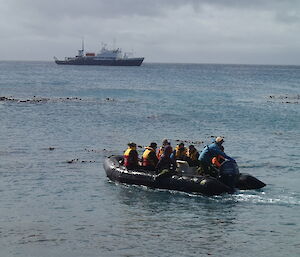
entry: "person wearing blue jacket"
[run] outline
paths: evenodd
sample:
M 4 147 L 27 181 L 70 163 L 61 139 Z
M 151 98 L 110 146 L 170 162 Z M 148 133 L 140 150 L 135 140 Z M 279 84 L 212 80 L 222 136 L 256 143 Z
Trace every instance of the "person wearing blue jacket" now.
M 201 152 L 199 157 L 200 167 L 201 172 L 205 174 L 209 174 L 211 173 L 210 170 L 211 162 L 213 158 L 219 155 L 223 156 L 226 159 L 234 161 L 234 159 L 225 154 L 221 149 L 221 145 L 223 144 L 224 140 L 222 137 L 217 137 L 212 144 L 205 146 L 205 147 L 202 152 Z

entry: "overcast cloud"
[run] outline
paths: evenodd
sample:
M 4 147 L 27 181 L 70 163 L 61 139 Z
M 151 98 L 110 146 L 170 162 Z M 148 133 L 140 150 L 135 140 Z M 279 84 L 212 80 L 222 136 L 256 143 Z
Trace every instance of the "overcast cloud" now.
M 32 0 L 0 0 L 0 60 L 50 60 L 55 56 L 62 58 L 66 56 L 74 56 L 81 45 L 81 38 L 84 37 L 86 50 L 93 51 L 98 51 L 102 41 L 112 46 L 114 42 L 125 51 L 134 51 L 135 55 L 144 56 L 146 62 L 238 63 L 253 64 L 300 64 L 300 0 L 294 0 L 158 0 Z

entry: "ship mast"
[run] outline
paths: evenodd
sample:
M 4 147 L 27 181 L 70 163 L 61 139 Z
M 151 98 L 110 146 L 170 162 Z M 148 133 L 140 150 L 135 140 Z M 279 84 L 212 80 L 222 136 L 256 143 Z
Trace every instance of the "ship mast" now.
M 84 55 L 84 38 L 82 38 L 82 47 L 79 51 L 78 49 L 78 57 L 83 57 Z
M 84 36 L 82 39 L 82 53 L 84 53 Z

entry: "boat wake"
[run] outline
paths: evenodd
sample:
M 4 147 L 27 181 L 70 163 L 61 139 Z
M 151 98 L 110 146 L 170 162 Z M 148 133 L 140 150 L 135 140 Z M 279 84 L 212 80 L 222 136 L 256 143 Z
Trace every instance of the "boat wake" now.
M 130 189 L 132 192 L 139 191 L 147 192 L 153 194 L 158 194 L 165 193 L 170 196 L 179 197 L 185 197 L 196 199 L 217 203 L 225 204 L 230 203 L 240 203 L 260 205 L 296 206 L 300 206 L 300 200 L 299 196 L 295 193 L 291 192 L 286 192 L 276 193 L 266 189 L 261 189 L 249 191 L 250 190 L 239 190 L 232 194 L 226 194 L 211 196 L 205 196 L 200 194 L 188 192 L 183 192 L 175 190 L 163 189 L 155 189 L 145 186 L 134 185 L 124 184 L 116 181 L 112 181 L 108 180 L 110 183 L 115 184 L 123 188 Z

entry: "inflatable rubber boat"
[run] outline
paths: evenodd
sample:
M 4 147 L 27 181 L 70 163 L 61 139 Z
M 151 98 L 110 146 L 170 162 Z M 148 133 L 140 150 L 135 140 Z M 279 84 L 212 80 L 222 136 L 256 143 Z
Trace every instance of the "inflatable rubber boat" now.
M 224 194 L 225 193 L 232 193 L 237 189 L 244 190 L 259 189 L 267 185 L 251 175 L 243 173 L 239 173 L 238 167 L 236 163 L 231 161 L 226 161 L 221 165 L 220 172 L 220 177 L 216 178 L 209 176 L 194 175 L 185 168 L 179 167 L 177 174 L 168 176 L 162 176 L 155 174 L 155 171 L 144 170 L 141 168 L 134 170 L 129 170 L 122 165 L 123 161 L 123 156 L 117 156 L 115 155 L 105 158 L 103 165 L 108 178 L 113 181 L 127 184 L 142 185 L 151 188 L 155 188 L 173 190 L 206 195 L 208 196 Z

